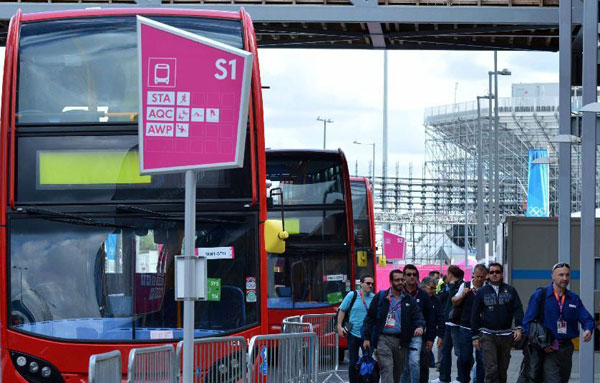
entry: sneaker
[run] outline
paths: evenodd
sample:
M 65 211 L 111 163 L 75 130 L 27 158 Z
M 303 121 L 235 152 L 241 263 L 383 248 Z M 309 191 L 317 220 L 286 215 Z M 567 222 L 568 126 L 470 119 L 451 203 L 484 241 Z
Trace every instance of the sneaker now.
M 435 379 L 430 381 L 430 383 L 447 383 L 442 381 L 438 378 L 437 378 Z
M 461 382 L 457 380 L 454 380 L 449 383 L 461 383 Z

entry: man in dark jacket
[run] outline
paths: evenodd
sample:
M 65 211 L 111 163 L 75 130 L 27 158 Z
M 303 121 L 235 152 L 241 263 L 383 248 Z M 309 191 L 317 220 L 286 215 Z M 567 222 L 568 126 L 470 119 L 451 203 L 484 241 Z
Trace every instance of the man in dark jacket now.
M 591 340 L 595 324 L 592 316 L 583 305 L 581 299 L 574 293 L 566 289 L 570 281 L 570 266 L 565 263 L 557 263 L 552 270 L 552 283 L 545 288 L 536 290 L 531 297 L 524 320 L 523 325 L 526 334 L 528 334 L 530 323 L 539 318 L 540 300 L 545 299 L 544 305 L 543 326 L 551 332 L 554 340 L 553 344 L 540 351 L 529 345 L 530 358 L 531 372 L 539 376 L 532 376 L 532 378 L 543 378 L 544 383 L 567 383 L 570 377 L 572 364 L 572 358 L 574 346 L 571 340 L 579 336 L 579 323 L 583 329 L 583 339 L 586 343 Z M 541 376 L 538 373 L 536 365 L 541 367 Z
M 445 325 L 441 302 L 435 293 L 437 284 L 435 278 L 431 277 L 424 277 L 421 283 L 421 288 L 425 290 L 429 296 L 435 320 L 435 333 L 438 337 L 441 330 L 442 332 Z M 427 350 L 427 347 L 423 347 L 420 357 L 420 368 L 419 383 L 427 383 L 429 380 L 429 369 L 433 354 L 431 350 Z M 430 335 L 429 330 L 427 328 L 428 335 Z
M 471 321 L 473 336 L 473 345 L 477 350 L 482 350 L 485 375 L 485 383 L 507 383 L 507 372 L 510 361 L 510 352 L 514 341 L 519 341 L 522 335 L 523 308 L 517 291 L 511 286 L 502 281 L 503 266 L 498 263 L 491 263 L 489 267 L 489 284 L 482 287 L 474 298 L 472 310 Z M 513 318 L 516 326 L 513 331 Z
M 459 325 L 459 343 L 457 346 L 459 349 L 459 356 L 457 361 L 459 381 L 462 383 L 469 383 L 470 379 L 471 368 L 473 365 L 473 348 L 472 341 L 473 335 L 471 329 L 471 317 L 473 302 L 479 290 L 484 284 L 488 275 L 488 271 L 484 264 L 477 264 L 474 269 L 471 283 L 465 281 L 460 287 L 458 292 L 452 299 L 452 303 L 455 308 L 461 308 L 461 313 Z M 484 383 L 484 372 L 482 354 L 480 350 L 476 350 L 476 365 L 474 383 Z
M 420 336 L 424 334 L 425 320 L 415 299 L 404 291 L 405 285 L 404 274 L 399 270 L 391 270 L 390 275 L 390 289 L 381 291 L 373 298 L 363 325 L 364 345 L 365 350 L 371 347 L 376 350 L 381 376 L 381 383 L 398 383 L 405 364 L 406 351 L 413 336 Z
M 436 334 L 436 329 L 435 314 L 433 310 L 429 296 L 423 289 L 419 288 L 419 272 L 415 265 L 407 264 L 404 268 L 404 275 L 406 282 L 406 292 L 414 298 L 419 306 L 426 322 L 425 334 L 421 337 L 413 337 L 409 346 L 407 361 L 408 365 L 402 374 L 401 379 L 401 383 L 419 383 L 420 379 L 420 360 L 424 350 L 427 354 L 431 350 Z

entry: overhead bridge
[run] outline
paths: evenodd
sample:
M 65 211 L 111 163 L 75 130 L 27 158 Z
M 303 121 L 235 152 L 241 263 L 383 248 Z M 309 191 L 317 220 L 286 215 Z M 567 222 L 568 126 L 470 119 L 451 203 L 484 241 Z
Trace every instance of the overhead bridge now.
M 33 12 L 76 9 L 91 7 L 152 7 L 208 9 L 236 11 L 243 6 L 253 18 L 259 46 L 265 48 L 387 49 L 460 50 L 517 50 L 558 51 L 558 0 L 216 0 L 112 0 L 100 1 L 64 0 L 49 0 L 42 2 L 25 1 L 11 2 L 0 2 L 0 44 L 4 45 L 9 18 L 20 8 L 26 13 Z M 573 11 L 573 35 L 577 37 L 581 24 L 581 12 Z M 580 2 L 574 2 L 580 8 Z

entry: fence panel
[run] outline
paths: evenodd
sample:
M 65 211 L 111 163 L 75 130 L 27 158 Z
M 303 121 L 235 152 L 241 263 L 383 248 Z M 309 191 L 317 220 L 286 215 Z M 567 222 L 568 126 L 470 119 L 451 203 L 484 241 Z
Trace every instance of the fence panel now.
M 92 355 L 89 360 L 89 364 L 88 377 L 89 383 L 121 383 L 121 353 L 117 350 L 105 353 Z
M 128 371 L 128 383 L 177 383 L 177 376 L 175 354 L 174 349 L 172 345 L 161 346 L 132 349 L 129 354 Z
M 194 381 L 206 383 L 227 383 L 232 382 L 243 383 L 247 382 L 247 345 L 245 337 L 216 337 L 210 338 L 194 339 Z M 176 354 L 177 361 L 181 361 L 183 342 L 178 342 Z M 181 377 L 181 368 L 177 368 L 177 372 Z
M 319 375 L 327 375 L 323 382 L 327 382 L 331 378 L 336 378 L 343 383 L 344 381 L 337 372 L 339 365 L 339 335 L 335 326 L 335 318 L 336 314 L 309 314 L 301 316 L 301 322 L 312 324 L 313 329 L 317 336 L 319 344 L 319 348 L 318 371 Z
M 287 318 L 283 320 L 282 325 L 282 333 L 294 333 L 313 332 L 313 328 L 311 323 L 304 323 L 292 321 L 288 321 Z
M 249 367 L 248 380 L 251 383 L 317 383 L 318 371 L 318 340 L 315 333 L 296 333 L 290 334 L 259 335 L 252 338 L 250 342 L 248 354 Z

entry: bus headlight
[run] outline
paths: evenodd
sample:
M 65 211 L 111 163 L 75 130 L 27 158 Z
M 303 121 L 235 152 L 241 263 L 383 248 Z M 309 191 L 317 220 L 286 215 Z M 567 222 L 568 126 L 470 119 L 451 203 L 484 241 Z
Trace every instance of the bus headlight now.
M 14 351 L 10 351 L 10 353 L 13 364 L 20 375 L 29 383 L 64 383 L 64 379 L 55 366 L 45 360 L 23 353 Z

